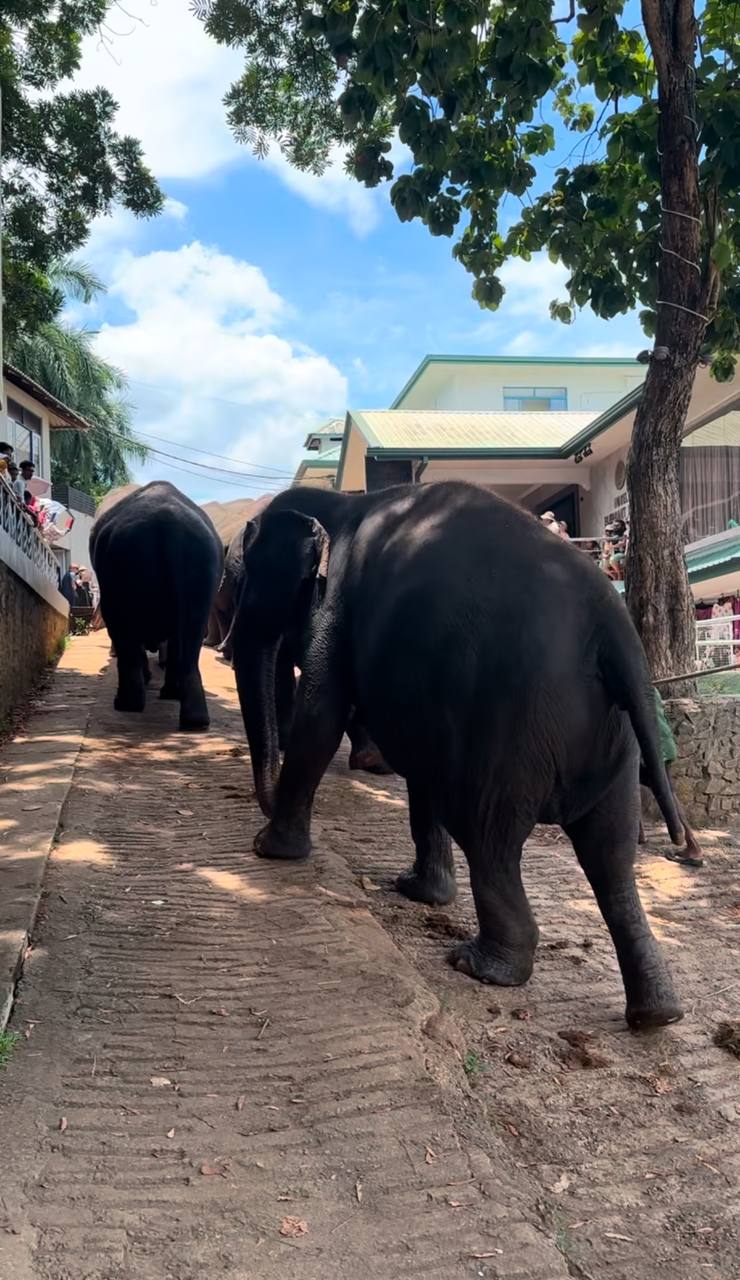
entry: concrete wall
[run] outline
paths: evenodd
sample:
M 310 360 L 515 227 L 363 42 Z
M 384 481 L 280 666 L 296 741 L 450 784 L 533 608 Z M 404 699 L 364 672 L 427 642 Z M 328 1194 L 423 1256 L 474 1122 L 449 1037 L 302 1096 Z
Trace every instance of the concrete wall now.
M 617 511 L 626 519 L 626 481 L 621 488 L 617 488 L 616 475 L 618 464 L 626 461 L 628 447 L 626 444 L 589 468 L 590 489 L 582 492 L 581 513 L 581 528 L 582 536 L 603 537 L 605 517 Z
M 720 826 L 740 820 L 740 697 L 718 697 L 710 698 L 665 700 L 666 710 L 675 735 L 679 755 L 671 770 L 675 788 L 691 822 L 698 826 Z
M 19 577 L 0 558 L 0 725 L 4 721 L 10 711 L 21 705 L 28 691 L 55 655 L 67 630 L 67 618 Z
M 42 425 L 41 464 L 36 473 L 39 479 L 50 481 L 51 473 L 50 419 L 48 410 L 31 396 L 8 380 L 4 380 L 4 399 L 6 408 L 8 396 L 41 418 Z M 3 438 L 8 438 L 9 423 L 5 422 L 1 425 Z M 21 462 L 23 457 L 17 456 L 16 461 Z

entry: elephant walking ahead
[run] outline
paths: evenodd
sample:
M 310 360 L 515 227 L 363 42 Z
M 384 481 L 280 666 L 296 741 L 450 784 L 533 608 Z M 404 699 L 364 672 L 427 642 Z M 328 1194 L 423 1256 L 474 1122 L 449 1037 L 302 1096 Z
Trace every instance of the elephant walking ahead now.
M 309 853 L 313 796 L 342 736 L 350 705 L 354 705 L 390 766 L 406 779 L 416 863 L 397 883 L 402 893 L 426 901 L 450 901 L 456 893 L 450 834 L 466 854 L 479 925 L 478 935 L 456 947 L 450 958 L 458 969 L 481 980 L 506 985 L 523 984 L 531 975 L 538 931 L 522 882 L 520 864 L 524 842 L 538 822 L 559 824 L 569 836 L 613 938 L 626 991 L 628 1023 L 633 1027 L 661 1025 L 682 1017 L 668 972 L 639 900 L 633 871 L 638 831 L 639 753 L 675 844 L 682 833 L 659 750 L 654 701 L 645 656 L 626 610 L 611 584 L 587 558 L 515 508 L 478 488 L 453 482 L 388 490 L 356 502 L 354 518 L 343 525 L 332 543 L 318 519 L 290 510 L 268 510 L 245 557 L 246 577 L 239 618 L 263 639 L 256 680 L 269 678 L 278 618 L 249 586 L 266 578 L 279 555 L 285 579 L 291 579 L 293 620 L 316 606 L 318 570 L 329 549 L 327 583 L 303 669 L 297 708 L 267 827 L 256 837 L 256 851 L 267 858 L 305 858 Z
M 180 730 L 206 730 L 209 719 L 198 663 L 211 605 L 222 575 L 223 550 L 209 517 L 174 486 L 165 482 L 155 482 L 126 494 L 99 515 L 91 531 L 90 550 L 101 593 L 100 607 L 118 662 L 118 688 L 114 704 L 118 711 L 142 712 L 145 705 L 145 687 L 150 677 L 147 652 L 160 652 L 164 658 L 165 678 L 160 697 L 180 700 Z

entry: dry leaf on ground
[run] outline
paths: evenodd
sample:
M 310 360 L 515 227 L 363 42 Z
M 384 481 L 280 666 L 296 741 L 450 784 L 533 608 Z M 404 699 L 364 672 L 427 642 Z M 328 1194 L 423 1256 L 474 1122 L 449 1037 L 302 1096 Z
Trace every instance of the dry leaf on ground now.
M 64 1116 L 60 1120 L 59 1125 L 59 1129 L 63 1134 L 67 1130 L 68 1126 L 68 1119 Z
M 298 1238 L 307 1234 L 309 1229 L 306 1221 L 293 1216 L 289 1216 L 283 1219 L 280 1229 L 280 1234 L 285 1237 L 292 1238 Z
M 171 1087 L 172 1082 L 169 1078 L 162 1076 L 152 1076 L 150 1080 L 151 1085 L 156 1088 Z

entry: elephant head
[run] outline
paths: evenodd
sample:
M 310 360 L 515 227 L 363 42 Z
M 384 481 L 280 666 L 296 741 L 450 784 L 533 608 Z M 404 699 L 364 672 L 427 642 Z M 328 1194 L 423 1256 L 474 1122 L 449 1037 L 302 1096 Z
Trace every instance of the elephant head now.
M 244 583 L 238 606 L 234 636 L 234 664 L 240 703 L 249 745 L 258 800 L 264 815 L 271 815 L 280 762 L 276 702 L 276 665 L 279 648 L 286 634 L 306 634 L 321 597 L 320 575 L 325 578 L 329 541 L 325 528 L 315 519 L 290 509 L 267 512 L 245 526 L 243 542 L 244 562 Z

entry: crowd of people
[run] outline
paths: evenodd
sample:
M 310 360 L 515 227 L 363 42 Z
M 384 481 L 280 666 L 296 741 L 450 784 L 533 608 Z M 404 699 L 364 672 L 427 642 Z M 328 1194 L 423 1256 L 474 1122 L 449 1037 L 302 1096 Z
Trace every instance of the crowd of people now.
M 611 579 L 620 581 L 624 579 L 629 536 L 626 522 L 621 519 L 614 519 L 606 524 L 603 539 L 578 539 L 578 547 L 589 555 Z M 540 521 L 555 535 L 566 541 L 571 540 L 566 521 L 558 521 L 552 511 L 547 511 L 540 516 Z
M 96 602 L 92 573 L 90 569 L 85 566 L 71 564 L 68 570 L 62 575 L 60 583 L 60 592 L 67 600 L 71 608 L 93 607 Z
M 0 440 L 0 483 L 4 483 L 11 491 L 18 505 L 30 522 L 37 528 L 40 534 L 52 547 L 71 527 L 75 520 L 63 505 L 48 498 L 38 498 L 28 487 L 35 474 L 35 466 L 31 460 L 15 461 L 13 445 Z M 57 564 L 58 587 L 72 608 L 93 607 L 97 604 L 97 591 L 93 575 L 90 569 L 83 565 L 72 564 L 63 575 Z
M 24 460 L 19 463 L 15 462 L 13 446 L 4 441 L 0 441 L 0 476 L 13 492 L 19 504 L 34 524 L 39 528 L 43 525 L 45 517 L 37 499 L 27 486 L 33 480 L 35 473 L 35 466 L 31 460 Z

